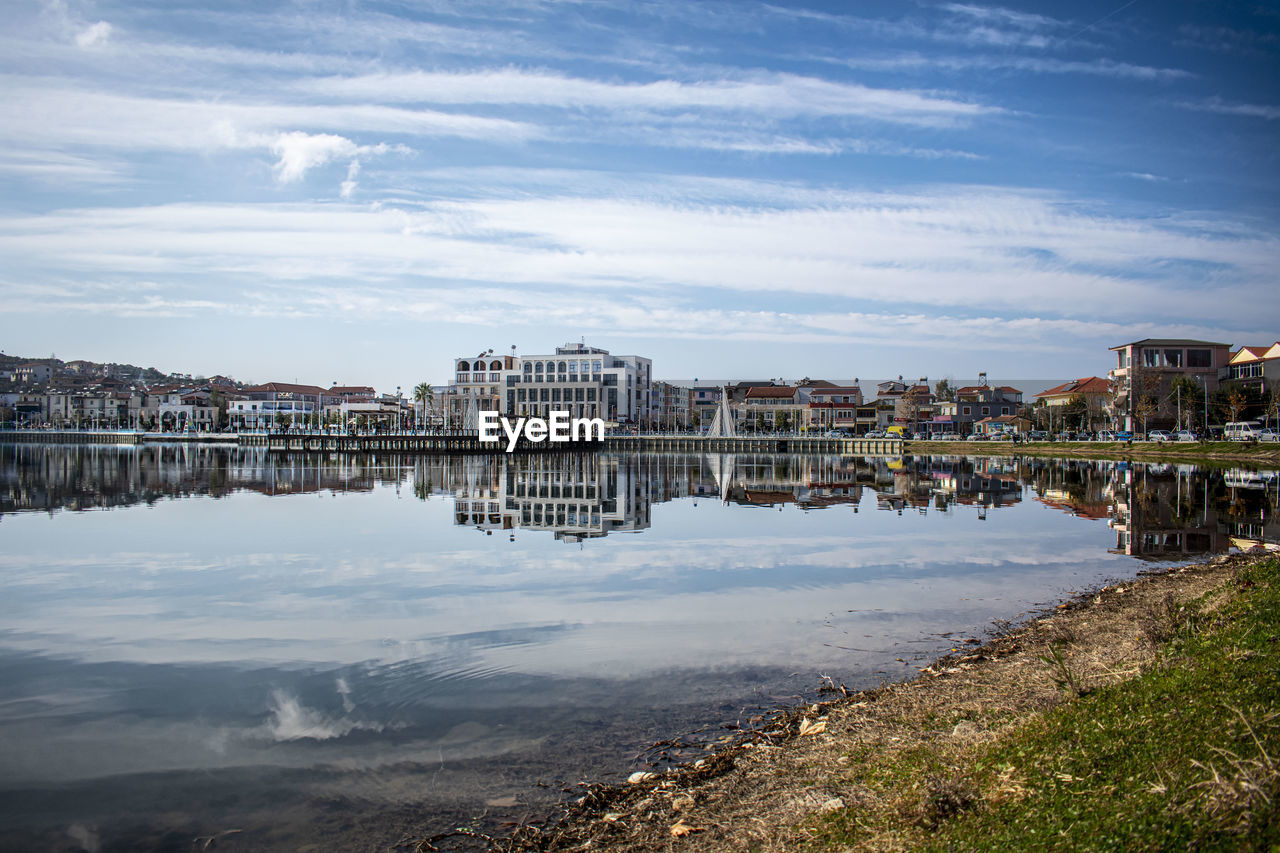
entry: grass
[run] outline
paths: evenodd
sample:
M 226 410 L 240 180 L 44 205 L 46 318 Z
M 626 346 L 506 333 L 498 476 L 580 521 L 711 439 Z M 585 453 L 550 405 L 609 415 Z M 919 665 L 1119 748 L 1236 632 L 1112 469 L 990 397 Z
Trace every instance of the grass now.
M 1133 625 L 1151 651 L 1128 677 L 1086 688 L 1063 644 L 1051 643 L 1039 661 L 1066 697 L 1061 702 L 1002 727 L 993 738 L 971 741 L 949 755 L 944 736 L 886 756 L 866 747 L 850 751 L 844 784 L 871 792 L 880 808 L 849 808 L 814 821 L 818 849 L 1027 850 L 1145 850 L 1194 849 L 1271 850 L 1280 848 L 1280 560 L 1274 558 L 1242 568 L 1232 579 L 1228 593 L 1178 607 L 1156 607 Z M 929 722 L 940 731 L 964 722 L 946 717 Z

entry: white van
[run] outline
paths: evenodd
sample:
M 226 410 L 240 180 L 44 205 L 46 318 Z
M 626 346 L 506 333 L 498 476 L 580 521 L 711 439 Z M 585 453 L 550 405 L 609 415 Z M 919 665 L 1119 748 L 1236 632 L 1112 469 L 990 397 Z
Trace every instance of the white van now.
M 1234 441 L 1241 441 L 1258 440 L 1260 429 L 1258 421 L 1228 422 L 1224 428 L 1223 436 L 1225 440 Z

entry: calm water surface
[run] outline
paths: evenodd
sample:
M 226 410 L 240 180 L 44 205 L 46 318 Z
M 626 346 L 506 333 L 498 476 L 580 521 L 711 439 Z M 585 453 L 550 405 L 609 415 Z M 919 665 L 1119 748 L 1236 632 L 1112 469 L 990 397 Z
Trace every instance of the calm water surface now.
M 609 454 L 465 458 L 378 456 L 308 457 L 229 449 L 2 446 L 0 464 L 0 849 L 193 849 L 193 839 L 219 835 L 216 849 L 377 849 L 484 817 L 482 827 L 537 814 L 579 781 L 617 778 L 645 765 L 647 744 L 686 731 L 710 741 L 757 711 L 812 694 L 825 677 L 855 688 L 904 677 L 958 640 L 1108 578 L 1230 547 L 1244 539 L 1276 541 L 1280 483 L 1274 473 L 1041 460 Z

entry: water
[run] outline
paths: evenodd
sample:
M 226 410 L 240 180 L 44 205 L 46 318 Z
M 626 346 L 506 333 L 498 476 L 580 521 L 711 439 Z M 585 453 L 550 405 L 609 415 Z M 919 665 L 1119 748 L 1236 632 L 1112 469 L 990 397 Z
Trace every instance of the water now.
M 0 458 L 0 849 L 192 849 L 193 839 L 219 835 L 216 849 L 375 849 L 482 818 L 484 828 L 540 813 L 580 781 L 616 778 L 646 766 L 646 746 L 676 733 L 712 740 L 760 710 L 813 694 L 825 677 L 855 688 L 904 677 L 960 639 L 1105 579 L 1227 548 L 1245 539 L 1278 540 L 1276 473 L 1039 460 L 608 454 L 457 458 L 378 456 L 311 457 L 182 445 L 130 448 L 5 446 Z

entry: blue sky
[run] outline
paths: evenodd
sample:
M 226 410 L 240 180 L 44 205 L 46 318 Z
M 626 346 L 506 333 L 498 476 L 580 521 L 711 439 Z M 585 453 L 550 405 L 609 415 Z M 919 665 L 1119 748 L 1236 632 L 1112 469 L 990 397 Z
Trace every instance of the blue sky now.
M 1153 335 L 1261 345 L 1280 338 L 1280 145 L 1280 4 L 1247 2 L 970 3 L 966 2 L 384 2 L 205 3 L 45 1 L 8 3 L 0 51 L 0 343 L 9 354 L 116 360 L 243 379 L 400 386 L 446 381 L 452 358 L 490 349 L 540 354 L 570 339 L 653 358 L 658 377 L 942 376 L 1071 377 L 1106 372 L 1110 346 Z

